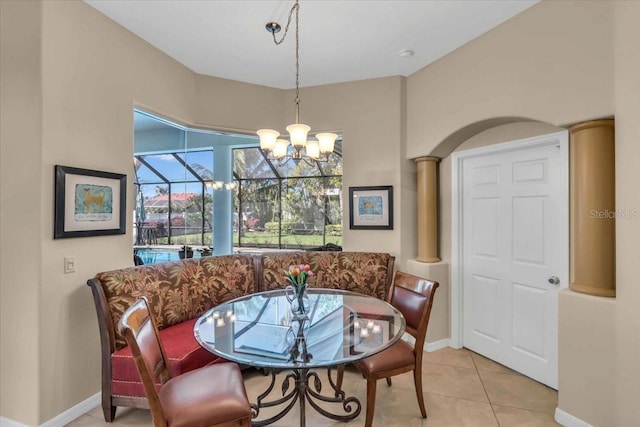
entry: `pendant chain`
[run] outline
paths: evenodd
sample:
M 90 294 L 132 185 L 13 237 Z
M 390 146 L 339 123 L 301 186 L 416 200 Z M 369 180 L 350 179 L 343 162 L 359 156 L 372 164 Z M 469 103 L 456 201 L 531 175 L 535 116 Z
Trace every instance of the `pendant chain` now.
M 276 45 L 280 45 L 284 41 L 287 34 L 290 26 L 293 13 L 295 10 L 296 18 L 295 24 L 296 28 L 295 39 L 296 47 L 295 45 L 296 52 L 295 52 L 296 82 L 296 97 L 295 101 L 296 105 L 296 123 L 299 123 L 299 106 L 300 102 L 299 91 L 299 5 L 298 0 L 296 2 L 289 12 L 287 23 L 282 37 L 278 41 L 274 32 L 272 32 L 273 40 Z

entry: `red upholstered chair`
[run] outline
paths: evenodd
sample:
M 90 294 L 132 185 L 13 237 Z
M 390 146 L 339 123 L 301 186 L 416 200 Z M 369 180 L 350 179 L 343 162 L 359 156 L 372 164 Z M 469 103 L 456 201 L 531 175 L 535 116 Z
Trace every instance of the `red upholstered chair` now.
M 149 310 L 146 298 L 141 298 L 126 311 L 119 324 L 120 329 L 131 349 L 137 369 L 142 379 L 155 427 L 238 426 L 247 427 L 251 426 L 251 412 L 239 367 L 234 363 L 216 364 L 193 370 L 172 378 L 167 367 L 165 352 L 159 338 L 157 325 Z M 157 378 L 162 385 L 156 388 Z
M 415 388 L 419 406 L 423 418 L 427 417 L 424 402 L 422 388 L 422 354 L 434 295 L 439 283 L 398 271 L 395 275 L 391 295 L 390 303 L 402 313 L 406 321 L 406 332 L 415 338 L 414 346 L 401 339 L 390 347 L 368 358 L 353 362 L 367 380 L 367 402 L 365 427 L 370 427 L 372 424 L 375 406 L 377 380 L 386 378 L 387 384 L 391 385 L 390 377 L 407 372 L 413 371 Z M 339 367 L 338 372 L 338 387 L 342 384 L 344 367 Z

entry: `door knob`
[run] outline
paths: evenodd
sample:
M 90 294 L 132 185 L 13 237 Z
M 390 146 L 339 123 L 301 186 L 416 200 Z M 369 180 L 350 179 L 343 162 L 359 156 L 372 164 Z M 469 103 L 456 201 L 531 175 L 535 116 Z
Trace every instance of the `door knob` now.
M 557 285 L 560 283 L 560 279 L 556 276 L 553 276 L 549 277 L 548 281 L 550 284 Z

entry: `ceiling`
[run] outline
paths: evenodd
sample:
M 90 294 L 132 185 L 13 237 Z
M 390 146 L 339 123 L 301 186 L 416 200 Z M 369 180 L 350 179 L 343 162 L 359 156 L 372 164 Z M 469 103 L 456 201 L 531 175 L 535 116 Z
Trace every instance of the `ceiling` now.
M 406 77 L 535 4 L 539 0 L 415 0 L 411 1 L 357 0 L 301 0 L 300 5 L 300 87 L 311 86 L 398 75 Z M 288 90 L 295 87 L 295 28 L 293 20 L 285 42 L 277 47 L 265 27 L 266 22 L 277 21 L 284 29 L 293 1 L 249 0 L 227 0 L 207 1 L 185 0 L 84 0 L 90 5 L 197 73 Z M 406 57 L 398 54 L 403 49 L 411 49 L 416 54 Z

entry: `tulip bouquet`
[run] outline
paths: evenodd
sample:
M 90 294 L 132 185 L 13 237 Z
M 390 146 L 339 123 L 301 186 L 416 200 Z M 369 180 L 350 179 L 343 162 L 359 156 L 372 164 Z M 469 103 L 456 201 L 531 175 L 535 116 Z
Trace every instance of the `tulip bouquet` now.
M 285 276 L 287 280 L 293 287 L 297 289 L 305 286 L 308 278 L 313 277 L 313 272 L 311 271 L 311 267 L 307 264 L 302 264 L 298 266 L 290 266 L 288 270 L 285 270 Z
M 286 288 L 286 296 L 291 304 L 291 309 L 294 314 L 294 318 L 299 317 L 301 318 L 305 316 L 308 309 L 309 302 L 306 295 L 307 281 L 308 277 L 313 277 L 313 273 L 310 266 L 307 264 L 302 264 L 298 266 L 290 266 L 288 270 L 285 270 L 285 276 L 289 284 Z

